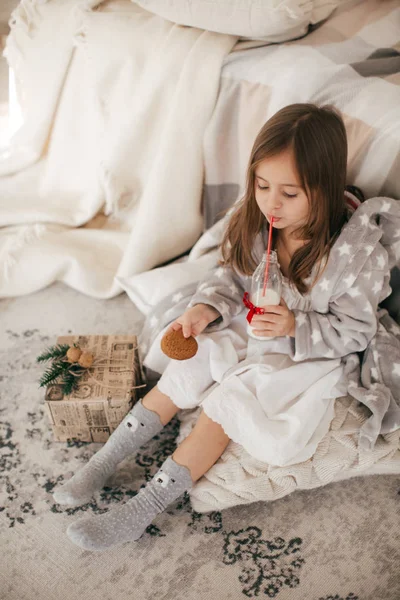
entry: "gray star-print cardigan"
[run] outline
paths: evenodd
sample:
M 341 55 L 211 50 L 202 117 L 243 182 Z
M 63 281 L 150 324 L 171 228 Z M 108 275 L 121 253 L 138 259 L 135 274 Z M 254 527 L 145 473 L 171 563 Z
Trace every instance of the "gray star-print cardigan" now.
M 373 198 L 360 205 L 343 228 L 331 251 L 322 274 L 310 291 L 311 310 L 306 312 L 294 310 L 296 322 L 295 336 L 292 340 L 292 360 L 342 358 L 348 383 L 348 393 L 366 406 L 371 414 L 361 429 L 360 442 L 365 449 L 372 448 L 379 433 L 387 433 L 400 427 L 400 327 L 379 304 L 391 294 L 390 282 L 390 270 L 400 263 L 400 202 L 387 198 Z M 143 353 L 162 328 L 182 314 L 187 307 L 200 303 L 209 304 L 219 311 L 221 317 L 208 326 L 205 332 L 218 330 L 229 326 L 232 318 L 244 310 L 242 300 L 244 291 L 248 291 L 251 277 L 238 275 L 229 268 L 223 268 L 217 265 L 199 284 L 182 287 L 179 293 L 163 299 L 147 317 L 140 339 Z M 211 249 L 218 245 L 230 213 L 204 234 Z M 255 243 L 254 256 L 260 261 L 265 248 L 265 233 L 259 235 Z

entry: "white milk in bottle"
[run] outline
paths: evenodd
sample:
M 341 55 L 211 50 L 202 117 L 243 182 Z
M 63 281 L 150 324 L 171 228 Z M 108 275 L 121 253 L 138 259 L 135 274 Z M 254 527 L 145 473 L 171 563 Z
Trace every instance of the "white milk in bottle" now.
M 251 288 L 249 296 L 250 302 L 256 307 L 262 308 L 269 305 L 278 305 L 281 299 L 282 283 L 282 278 L 277 259 L 277 255 L 275 251 L 271 251 L 269 261 L 268 277 L 264 295 L 264 280 L 267 261 L 266 252 L 252 277 Z M 266 339 L 273 339 L 274 336 L 262 336 L 254 335 L 252 325 L 248 323 L 247 328 L 248 335 L 255 339 L 261 340 Z

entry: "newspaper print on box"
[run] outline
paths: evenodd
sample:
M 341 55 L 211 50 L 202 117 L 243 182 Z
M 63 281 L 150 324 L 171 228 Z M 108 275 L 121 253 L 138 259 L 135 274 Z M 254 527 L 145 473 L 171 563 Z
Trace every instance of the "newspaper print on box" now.
M 118 335 L 114 336 L 100 335 L 91 336 L 62 336 L 57 338 L 57 344 L 77 344 L 83 349 L 92 352 L 96 360 L 93 367 L 82 375 L 78 389 L 65 397 L 59 384 L 52 384 L 46 387 L 45 401 L 55 437 L 59 441 L 66 441 L 72 439 L 89 442 L 105 442 L 138 399 L 137 390 L 144 387 L 144 375 L 139 360 L 137 338 L 133 336 Z M 97 361 L 98 357 L 105 360 Z

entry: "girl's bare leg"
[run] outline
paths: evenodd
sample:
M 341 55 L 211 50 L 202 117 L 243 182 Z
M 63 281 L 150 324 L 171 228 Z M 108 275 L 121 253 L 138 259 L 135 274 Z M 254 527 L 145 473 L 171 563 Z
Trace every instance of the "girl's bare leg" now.
M 173 459 L 179 464 L 189 468 L 193 481 L 196 481 L 209 470 L 225 450 L 230 440 L 220 425 L 212 420 L 202 411 L 193 430 L 172 455 Z M 159 415 L 163 425 L 167 424 L 179 410 L 169 397 L 158 390 L 156 385 L 145 397 L 142 402 L 145 407 L 155 412 Z
M 179 464 L 187 467 L 190 471 L 192 479 L 195 482 L 206 473 L 222 454 L 229 443 L 230 439 L 225 433 L 222 427 L 211 419 L 202 411 L 198 419 L 194 428 L 187 438 L 182 442 L 171 457 Z
M 179 464 L 189 468 L 193 481 L 196 481 L 209 470 L 225 450 L 230 440 L 220 425 L 211 419 L 202 411 L 193 430 L 189 435 L 180 445 L 172 455 L 173 459 Z M 145 407 L 155 412 L 159 415 L 163 425 L 167 424 L 179 410 L 169 397 L 158 390 L 156 385 L 145 397 L 142 402 Z
M 158 414 L 163 425 L 166 425 L 180 409 L 176 406 L 168 396 L 159 391 L 158 387 L 156 386 L 146 394 L 142 401 L 143 406 L 148 409 Z

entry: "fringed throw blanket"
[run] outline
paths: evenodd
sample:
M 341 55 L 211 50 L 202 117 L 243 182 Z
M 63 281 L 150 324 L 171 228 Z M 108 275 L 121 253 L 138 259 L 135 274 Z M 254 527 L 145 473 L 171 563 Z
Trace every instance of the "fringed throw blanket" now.
M 50 0 L 45 2 L 25 0 L 14 13 L 6 53 L 16 76 L 24 121 L 0 163 L 0 257 L 5 269 L 0 269 L 0 296 L 15 296 L 35 291 L 58 279 L 89 295 L 106 298 L 123 292 L 115 277 L 145 271 L 184 252 L 195 243 L 202 231 L 201 196 L 203 177 L 203 135 L 217 98 L 222 60 L 236 42 L 236 37 L 177 25 L 151 14 L 129 1 L 89 2 L 70 0 Z

